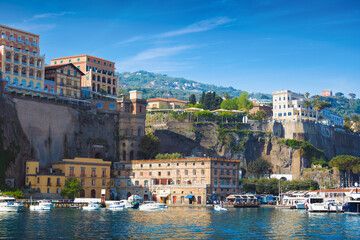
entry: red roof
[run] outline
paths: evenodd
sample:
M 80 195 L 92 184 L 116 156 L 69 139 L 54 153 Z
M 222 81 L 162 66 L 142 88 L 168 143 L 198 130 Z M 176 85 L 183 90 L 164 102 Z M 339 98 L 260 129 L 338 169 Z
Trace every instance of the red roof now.
M 318 192 L 321 193 L 319 192 L 330 193 L 335 193 L 348 192 L 357 191 L 354 189 L 323 189 L 319 190 L 314 190 L 309 192 L 318 193 Z
M 148 99 L 148 102 L 162 101 L 167 102 L 174 102 L 185 103 L 189 103 L 186 101 L 184 101 L 173 98 L 165 99 L 166 98 L 161 98 L 157 97 L 157 98 Z
M 70 65 L 75 69 L 82 75 L 85 75 L 81 70 L 77 68 L 74 64 L 70 63 L 64 63 L 66 64 L 50 65 L 45 66 L 45 70 L 57 69 L 62 67 L 65 66 Z

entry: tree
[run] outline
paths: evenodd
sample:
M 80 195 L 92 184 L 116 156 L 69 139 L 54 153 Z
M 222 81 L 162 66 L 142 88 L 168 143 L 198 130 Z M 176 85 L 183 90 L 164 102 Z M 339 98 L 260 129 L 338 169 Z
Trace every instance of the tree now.
M 242 92 L 238 100 L 238 110 L 249 110 L 253 108 L 253 103 L 247 99 L 249 99 L 249 94 L 246 92 Z
M 264 110 L 261 110 L 257 111 L 255 115 L 261 119 L 261 120 L 265 120 L 265 119 L 267 115 L 267 114 Z
M 311 106 L 310 102 L 306 99 L 305 101 L 304 99 L 303 107 L 306 109 L 305 116 L 307 116 L 308 119 L 309 117 L 309 111 L 308 110 L 310 106 L 311 108 Z
M 248 167 L 248 171 L 253 174 L 254 174 L 258 177 L 265 174 L 270 174 L 272 171 L 272 164 L 264 159 L 262 158 L 258 158 L 253 162 L 249 163 Z
M 189 98 L 189 104 L 195 105 L 196 103 L 196 96 L 193 94 L 191 94 Z
M 205 92 L 202 92 L 201 99 L 200 97 L 199 104 L 203 104 L 204 106 L 205 96 Z
M 335 157 L 329 162 L 329 166 L 332 167 L 337 167 L 343 170 L 347 173 L 348 181 L 348 186 L 351 186 L 351 183 L 350 178 L 351 172 L 357 172 L 358 168 L 358 166 L 360 163 L 360 158 L 355 157 L 350 155 L 339 155 Z
M 139 158 L 146 159 L 154 159 L 156 155 L 160 152 L 160 140 L 154 135 L 150 133 L 148 133 L 140 139 L 140 145 L 138 155 Z
M 350 96 L 352 100 L 354 100 L 356 96 L 357 95 L 353 93 L 349 93 L 349 97 Z
M 345 95 L 341 92 L 338 92 L 334 94 L 336 95 L 334 96 L 339 97 L 343 97 Z
M 229 93 L 225 93 L 224 95 L 224 99 L 227 100 L 231 99 L 230 98 L 230 97 Z
M 229 99 L 222 102 L 220 106 L 221 109 L 234 110 L 238 110 L 238 99 L 236 98 L 232 98 L 234 99 Z
M 72 198 L 79 197 L 80 195 L 80 190 L 82 189 L 82 185 L 78 179 L 76 178 L 67 178 L 65 182 L 65 186 L 63 190 L 62 190 L 60 194 L 64 197 L 67 196 L 68 198 Z

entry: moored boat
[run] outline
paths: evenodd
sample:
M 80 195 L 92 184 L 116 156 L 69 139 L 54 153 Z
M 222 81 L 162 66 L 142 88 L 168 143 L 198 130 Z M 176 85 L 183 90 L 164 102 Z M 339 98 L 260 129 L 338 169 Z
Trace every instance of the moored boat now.
M 17 212 L 22 208 L 22 204 L 15 201 L 17 200 L 14 197 L 0 196 L 0 212 Z
M 308 201 L 306 204 L 308 212 L 342 212 L 342 206 L 335 203 L 335 201 L 331 201 L 331 200 L 325 202 L 323 198 L 321 197 L 309 197 Z
M 51 202 L 51 201 L 46 200 L 42 200 L 38 202 L 38 205 L 32 205 L 28 208 L 33 211 L 51 210 L 53 207 L 52 203 Z
M 227 211 L 229 210 L 219 205 L 215 205 L 214 208 L 214 210 L 219 211 Z
M 166 208 L 167 208 L 166 204 L 160 203 L 158 203 L 154 201 L 146 201 L 141 205 L 139 206 L 139 210 L 149 210 L 147 211 L 156 210 L 162 210 Z
M 96 203 L 90 203 L 86 206 L 84 206 L 83 205 L 82 210 L 93 211 L 100 210 L 100 205 Z
M 115 201 L 111 203 L 107 208 L 109 210 L 115 211 L 119 210 L 123 210 L 125 207 L 125 205 L 120 202 L 122 201 Z
M 360 194 L 358 193 L 350 195 L 350 201 L 347 202 L 345 206 L 345 213 L 352 214 L 360 214 Z

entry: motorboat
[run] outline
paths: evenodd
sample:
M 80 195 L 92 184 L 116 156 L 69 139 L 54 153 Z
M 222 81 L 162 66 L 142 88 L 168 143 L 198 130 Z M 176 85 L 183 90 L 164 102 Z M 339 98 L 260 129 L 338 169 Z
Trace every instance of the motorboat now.
M 288 191 L 290 192 L 282 193 L 281 195 L 281 199 L 276 206 L 276 208 L 280 208 L 299 209 L 306 209 L 306 205 L 308 198 L 308 192 L 306 191 Z
M 132 204 L 127 200 L 120 200 L 119 203 L 119 205 L 124 206 L 124 208 L 132 208 Z
M 214 208 L 214 210 L 219 211 L 227 211 L 229 210 L 219 205 L 215 205 Z
M 306 200 L 298 200 L 296 204 L 296 209 L 302 209 L 306 210 Z
M 86 206 L 84 206 L 83 205 L 82 210 L 92 211 L 96 210 L 100 210 L 100 205 L 96 203 L 90 203 Z
M 306 204 L 307 210 L 310 212 L 341 212 L 342 210 L 342 206 L 337 204 L 336 204 L 334 200 L 329 200 L 325 202 L 323 198 L 321 197 L 309 197 L 309 198 Z
M 52 205 L 51 201 L 46 200 L 42 200 L 38 202 L 38 205 L 32 205 L 28 208 L 33 211 L 34 211 L 51 210 L 53 207 L 53 203 Z
M 111 203 L 107 208 L 109 210 L 115 211 L 118 210 L 123 210 L 125 207 L 125 205 L 120 202 L 122 201 L 115 201 Z
M 14 197 L 2 196 L 0 196 L 0 212 L 18 212 L 22 207 L 23 206 L 22 203 L 18 203 Z
M 360 194 L 358 193 L 354 194 L 351 194 L 350 197 L 350 201 L 348 201 L 344 207 L 345 209 L 345 213 L 350 214 L 360 214 Z
M 147 211 L 156 210 L 162 210 L 169 207 L 165 206 L 167 205 L 163 203 L 158 203 L 154 201 L 146 201 L 141 205 L 139 206 L 139 210 L 149 210 Z

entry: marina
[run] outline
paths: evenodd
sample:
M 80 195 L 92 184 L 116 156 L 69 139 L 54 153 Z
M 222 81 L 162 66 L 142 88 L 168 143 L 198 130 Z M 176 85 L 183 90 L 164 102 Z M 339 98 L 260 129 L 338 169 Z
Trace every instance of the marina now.
M 61 236 L 65 238 L 80 238 L 84 239 L 95 238 L 111 238 L 124 239 L 128 238 L 139 239 L 181 238 L 186 239 L 233 239 L 237 238 L 254 239 L 287 239 L 291 238 L 316 239 L 357 238 L 360 219 L 357 215 L 331 213 L 310 213 L 306 211 L 268 208 L 228 208 L 228 211 L 216 211 L 211 207 L 206 208 L 188 207 L 170 207 L 161 211 L 141 211 L 133 209 L 128 209 L 121 211 L 110 211 L 103 209 L 96 211 L 82 211 L 78 209 L 55 208 L 51 211 L 31 211 L 25 209 L 18 213 L 0 213 L 0 239 L 7 239 L 11 238 L 18 239 L 35 239 L 42 238 L 51 239 Z

